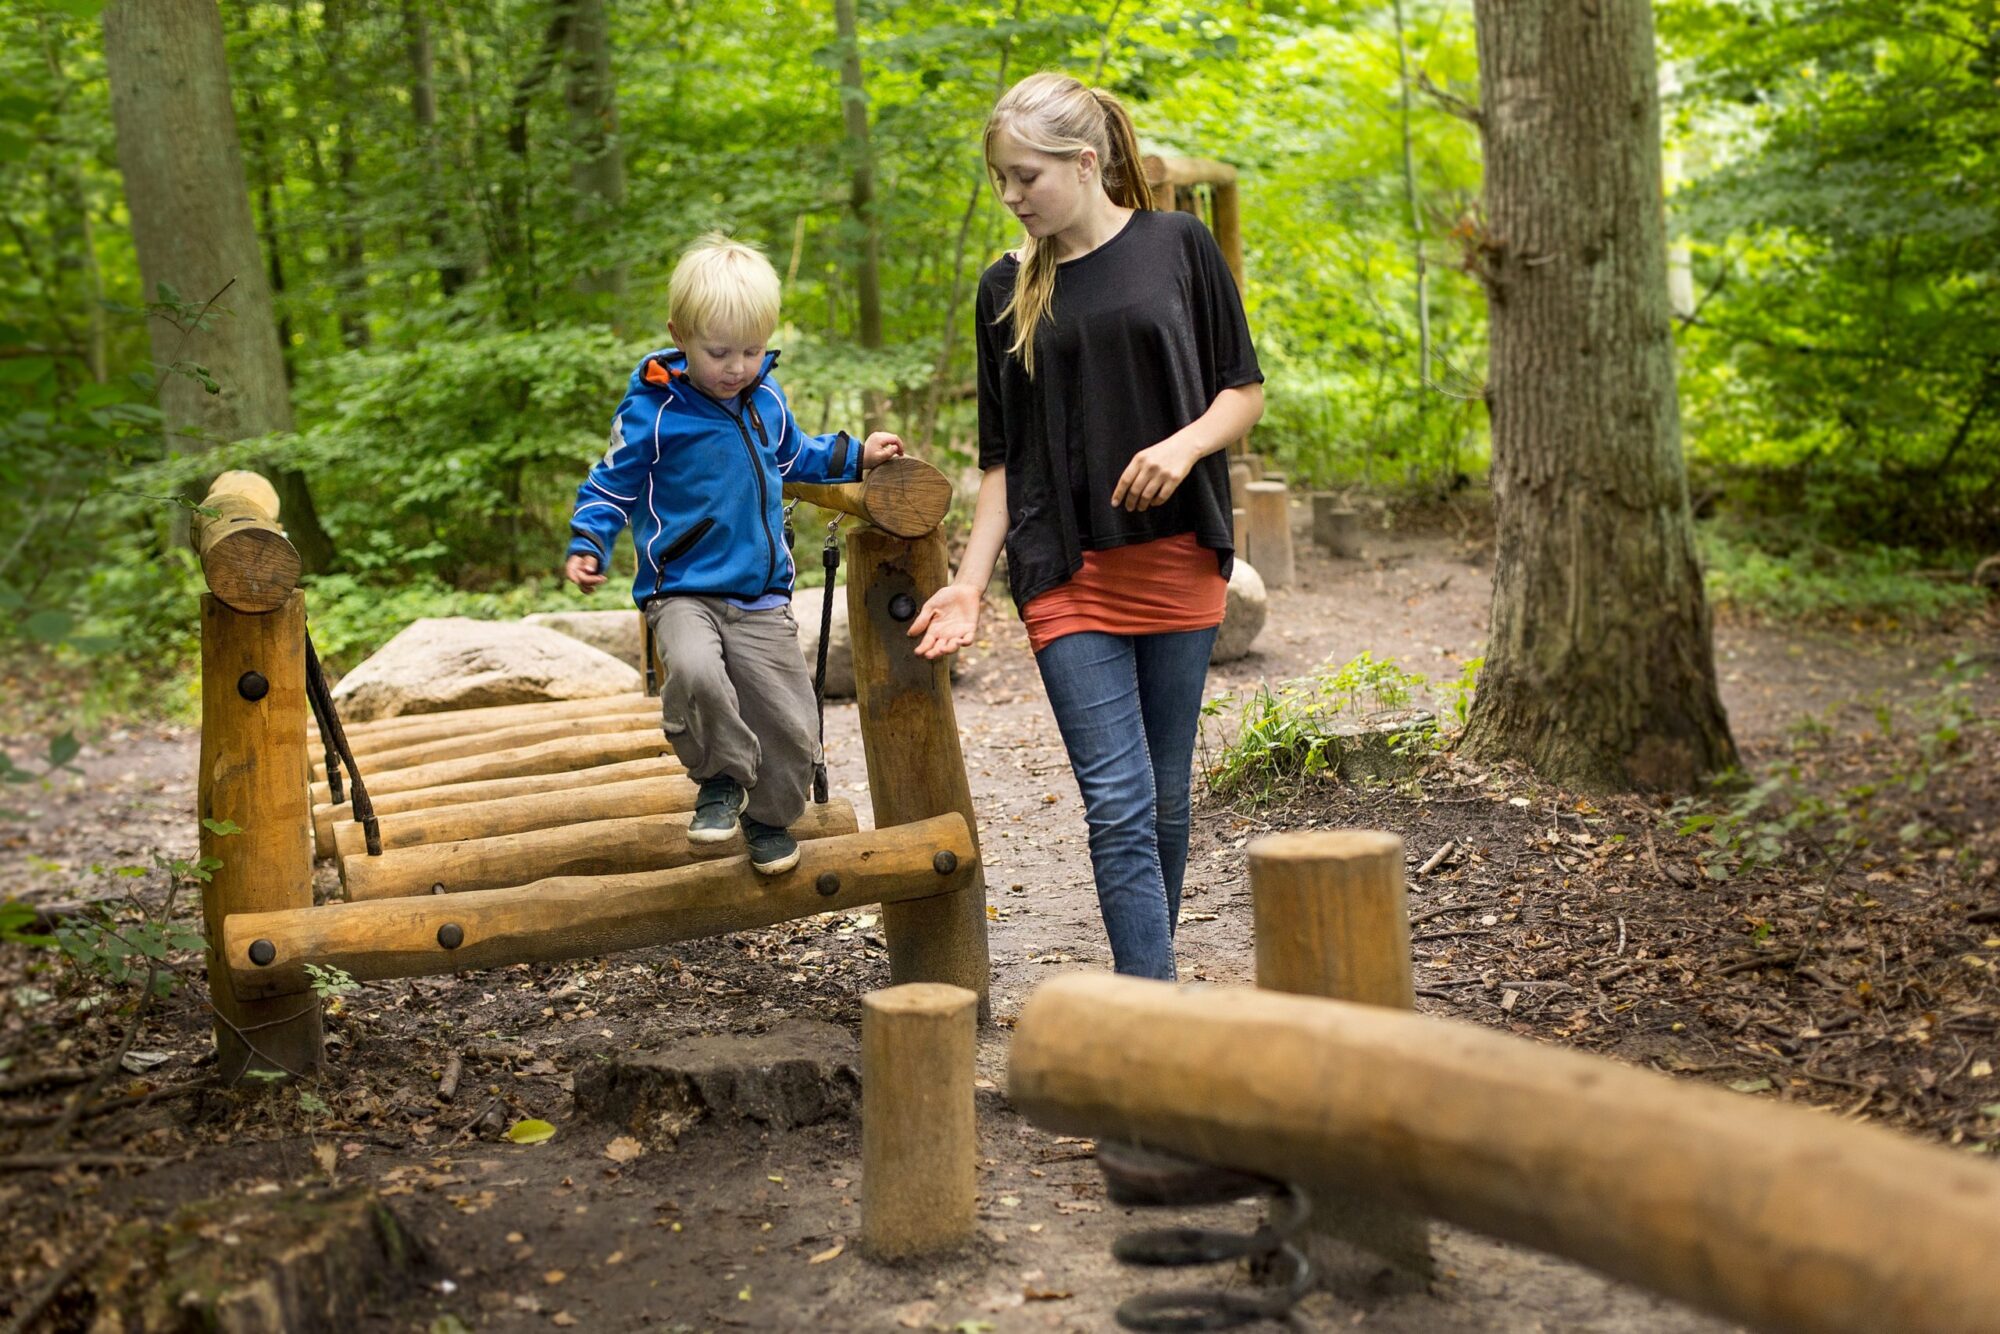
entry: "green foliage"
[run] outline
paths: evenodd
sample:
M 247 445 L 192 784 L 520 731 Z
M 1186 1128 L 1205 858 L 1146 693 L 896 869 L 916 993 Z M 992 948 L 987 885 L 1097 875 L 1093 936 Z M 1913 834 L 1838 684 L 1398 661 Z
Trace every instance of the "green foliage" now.
M 1711 523 L 1697 530 L 1707 589 L 1712 605 L 1752 618 L 1782 621 L 1833 621 L 1916 627 L 1948 623 L 1973 613 L 1985 603 L 1987 596 L 1959 571 L 1935 571 L 1918 551 L 1860 543 L 1837 547 L 1781 527 Z
M 311 991 L 323 1002 L 354 993 L 360 989 L 360 985 L 350 973 L 337 967 L 325 967 L 308 962 L 305 966 Z

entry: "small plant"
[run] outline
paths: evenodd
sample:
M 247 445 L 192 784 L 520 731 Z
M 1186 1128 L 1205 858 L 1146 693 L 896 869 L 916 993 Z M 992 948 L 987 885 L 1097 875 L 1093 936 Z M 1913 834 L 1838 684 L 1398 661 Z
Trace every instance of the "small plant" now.
M 314 995 L 322 1001 L 330 1000 L 360 991 L 360 983 L 344 969 L 308 963 L 304 966 L 308 976 L 310 988 Z

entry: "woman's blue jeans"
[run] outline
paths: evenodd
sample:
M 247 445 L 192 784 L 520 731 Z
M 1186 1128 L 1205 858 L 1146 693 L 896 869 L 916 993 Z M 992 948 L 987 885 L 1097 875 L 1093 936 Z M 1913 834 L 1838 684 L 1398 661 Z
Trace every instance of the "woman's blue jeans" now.
M 1035 656 L 1083 798 L 1097 892 L 1118 973 L 1175 980 L 1174 939 L 1189 844 L 1191 767 L 1207 670 L 1217 631 L 1212 629 L 1134 636 L 1085 631 L 1066 635 L 1044 646 Z

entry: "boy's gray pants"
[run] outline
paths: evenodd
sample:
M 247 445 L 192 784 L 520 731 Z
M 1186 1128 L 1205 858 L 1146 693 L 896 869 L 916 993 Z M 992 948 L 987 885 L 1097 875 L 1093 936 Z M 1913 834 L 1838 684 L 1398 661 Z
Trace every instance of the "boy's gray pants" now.
M 748 789 L 745 818 L 787 828 L 804 813 L 817 745 L 817 709 L 811 681 L 800 649 L 796 623 L 788 607 L 746 612 L 717 597 L 676 596 L 652 599 L 645 608 L 663 668 L 661 695 L 664 732 L 691 778 L 698 782 L 720 776 L 731 777 Z

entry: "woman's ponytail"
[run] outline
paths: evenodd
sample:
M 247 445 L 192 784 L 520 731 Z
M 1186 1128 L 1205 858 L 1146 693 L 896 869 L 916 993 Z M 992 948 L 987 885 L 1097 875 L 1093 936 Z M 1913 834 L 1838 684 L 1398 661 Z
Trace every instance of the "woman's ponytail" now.
M 1091 93 L 1103 111 L 1109 151 L 1102 163 L 1104 187 L 1113 201 L 1123 207 L 1148 211 L 1155 207 L 1150 184 L 1146 176 L 1135 129 L 1126 108 L 1114 94 L 1102 89 L 1090 89 Z

